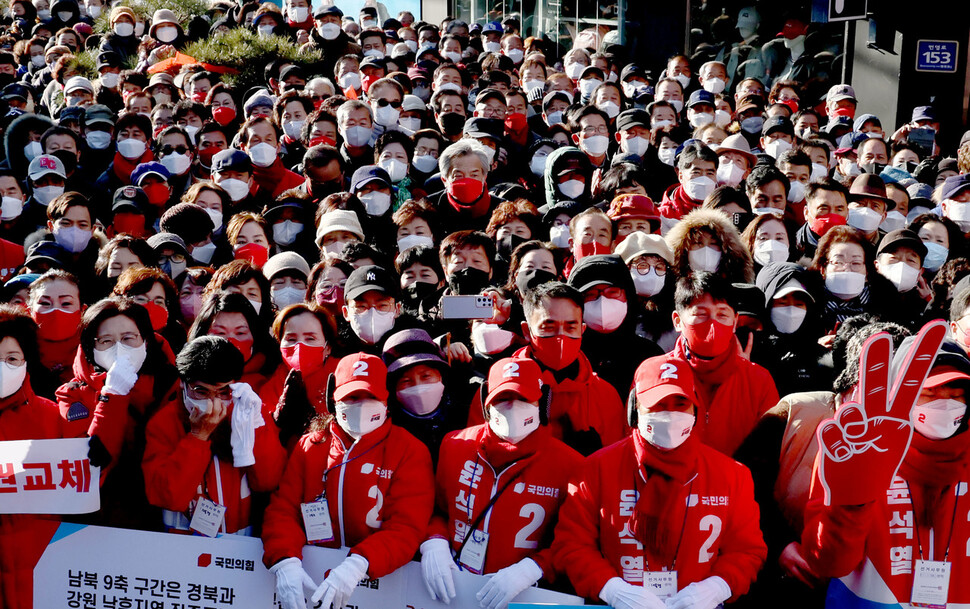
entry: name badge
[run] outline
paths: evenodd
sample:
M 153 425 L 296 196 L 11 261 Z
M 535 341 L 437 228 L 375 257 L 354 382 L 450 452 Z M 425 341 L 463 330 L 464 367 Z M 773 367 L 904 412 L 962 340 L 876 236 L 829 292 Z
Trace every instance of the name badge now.
M 661 600 L 671 597 L 677 593 L 677 571 L 645 571 L 643 585 Z
M 306 535 L 308 543 L 325 542 L 329 542 L 334 540 L 334 532 L 327 500 L 323 499 L 310 503 L 302 503 L 301 507 Z
M 911 601 L 911 606 L 933 609 L 945 609 L 948 597 L 948 592 L 951 567 L 951 563 L 943 561 L 916 560 L 915 565 Z
M 483 570 L 488 541 L 488 533 L 478 530 L 471 531 L 471 538 L 465 543 L 460 556 L 460 562 L 469 570 L 480 575 Z
M 190 529 L 202 535 L 209 537 L 216 537 L 222 525 L 227 508 L 206 498 L 199 498 L 190 525 Z

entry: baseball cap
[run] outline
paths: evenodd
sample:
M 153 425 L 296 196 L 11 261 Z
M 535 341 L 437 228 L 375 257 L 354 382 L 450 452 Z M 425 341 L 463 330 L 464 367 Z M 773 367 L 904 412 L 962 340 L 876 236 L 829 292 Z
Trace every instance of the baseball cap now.
M 131 208 L 134 213 L 144 214 L 145 210 L 149 208 L 149 201 L 144 191 L 136 186 L 129 185 L 118 188 L 115 192 L 113 197 L 111 210 L 115 213 L 127 208 Z
M 158 253 L 167 248 L 179 251 L 184 255 L 187 255 L 187 248 L 183 239 L 176 234 L 168 232 L 161 232 L 151 236 L 147 240 L 147 244 Z
M 386 188 L 391 188 L 391 180 L 386 170 L 376 165 L 366 165 L 357 169 L 352 176 L 351 185 L 351 192 L 355 193 L 368 184 L 375 181 L 381 181 Z
M 585 292 L 599 285 L 616 286 L 628 291 L 633 288 L 632 279 L 628 268 L 620 257 L 614 254 L 608 255 L 593 255 L 582 258 L 571 271 L 567 283 L 581 292 Z
M 906 247 L 916 252 L 919 256 L 921 261 L 925 259 L 927 252 L 926 246 L 917 234 L 911 230 L 907 229 L 898 229 L 890 232 L 885 235 L 880 242 L 877 251 L 877 255 L 887 252 L 893 251 L 900 247 Z
M 772 299 L 779 299 L 790 294 L 801 294 L 808 300 L 814 302 L 814 299 L 802 282 L 797 279 L 792 278 L 780 287 L 774 294 Z
M 87 107 L 84 112 L 84 124 L 87 126 L 95 124 L 102 123 L 110 125 L 114 125 L 116 116 L 108 107 L 100 104 L 96 104 Z
M 689 364 L 681 359 L 664 355 L 650 358 L 642 362 L 635 371 L 634 384 L 637 400 L 645 405 L 654 405 L 669 396 L 681 396 L 686 398 L 696 405 L 697 401 L 694 376 Z
M 698 89 L 691 93 L 686 104 L 687 109 L 700 104 L 704 104 L 714 106 L 715 104 L 715 98 L 713 93 L 703 89 Z
M 341 19 L 344 15 L 341 9 L 334 5 L 322 5 L 314 11 L 313 16 L 316 19 L 320 19 L 328 15 L 334 15 Z
M 636 108 L 623 111 L 617 116 L 616 123 L 617 132 L 623 131 L 638 126 L 650 129 L 650 116 L 645 110 Z
M 96 66 L 99 72 L 103 67 L 120 68 L 123 66 L 123 59 L 119 53 L 112 51 L 103 51 L 97 55 Z
M 408 94 L 404 96 L 402 103 L 402 111 L 423 111 L 427 109 L 425 102 L 419 97 L 415 95 Z
M 343 357 L 337 364 L 334 374 L 336 388 L 334 394 L 334 400 L 340 401 L 354 392 L 363 391 L 381 401 L 386 401 L 388 397 L 387 382 L 387 369 L 384 363 L 379 357 L 362 352 Z
M 239 171 L 252 172 L 252 165 L 250 157 L 242 151 L 230 148 L 219 152 L 213 158 L 211 172 L 215 174 L 225 171 Z
M 399 279 L 395 274 L 377 265 L 367 265 L 355 269 L 348 278 L 345 284 L 344 292 L 345 302 L 349 302 L 369 291 L 377 291 L 396 299 L 399 291 Z
M 857 101 L 856 95 L 853 86 L 846 84 L 839 84 L 831 86 L 826 95 L 826 103 L 838 101 L 845 99 L 850 99 L 853 101 Z
M 919 106 L 914 108 L 911 120 L 914 122 L 922 120 L 934 121 L 938 120 L 936 111 L 933 106 Z
M 669 264 L 673 264 L 673 253 L 666 241 L 659 235 L 645 233 L 638 231 L 629 235 L 616 247 L 615 254 L 621 257 L 624 263 L 628 264 L 640 255 L 656 255 Z
M 288 251 L 279 253 L 269 258 L 262 268 L 262 271 L 267 280 L 271 280 L 278 274 L 284 271 L 295 271 L 300 274 L 305 278 L 309 276 L 310 272 L 310 268 L 306 260 L 300 255 L 295 252 Z
M 959 174 L 949 177 L 944 182 L 941 191 L 941 200 L 951 199 L 970 188 L 970 174 Z
M 473 138 L 486 138 L 501 141 L 504 130 L 504 123 L 498 119 L 479 117 L 474 117 L 466 121 L 463 130 L 463 136 Z
M 786 21 L 781 31 L 776 35 L 782 37 L 790 40 L 806 33 L 807 29 L 807 25 L 799 19 L 793 18 Z
M 157 176 L 167 182 L 171 176 L 168 170 L 163 164 L 154 161 L 140 164 L 131 172 L 131 180 L 133 184 L 139 185 L 143 179 L 151 175 Z
M 501 397 L 511 394 L 530 402 L 537 402 L 542 396 L 542 388 L 541 371 L 537 363 L 529 358 L 516 358 L 504 358 L 495 362 L 490 368 L 488 376 L 488 393 L 484 403 L 486 407 L 495 402 Z
M 62 161 L 55 156 L 51 155 L 39 155 L 32 160 L 28 167 L 28 176 L 31 180 L 35 181 L 48 174 L 54 174 L 62 178 L 66 178 L 66 172 Z
M 498 33 L 500 34 L 504 32 L 503 27 L 498 23 L 493 21 L 485 24 L 482 30 L 482 34 L 493 33 Z
M 53 241 L 38 241 L 29 247 L 27 251 L 24 266 L 29 269 L 34 262 L 44 262 L 56 268 L 63 268 L 66 260 L 70 259 L 70 255 L 66 249 Z
M 766 120 L 763 125 L 762 131 L 762 135 L 766 136 L 774 132 L 779 131 L 790 135 L 794 135 L 794 127 L 790 119 L 784 116 L 776 115 Z
M 448 370 L 448 366 L 438 346 L 425 329 L 413 328 L 394 333 L 385 342 L 382 355 L 382 359 L 388 368 L 388 374 L 392 375 L 408 367 L 419 364 L 429 365 L 442 371 Z
M 27 100 L 29 96 L 29 92 L 27 87 L 20 83 L 11 83 L 3 87 L 2 92 L 2 99 L 6 100 L 15 99 Z
M 739 10 L 736 26 L 739 27 L 756 27 L 760 22 L 760 15 L 755 7 L 746 7 Z
M 64 93 L 67 94 L 76 90 L 84 90 L 94 95 L 94 87 L 90 80 L 82 76 L 75 76 L 68 79 L 68 80 L 64 87 Z

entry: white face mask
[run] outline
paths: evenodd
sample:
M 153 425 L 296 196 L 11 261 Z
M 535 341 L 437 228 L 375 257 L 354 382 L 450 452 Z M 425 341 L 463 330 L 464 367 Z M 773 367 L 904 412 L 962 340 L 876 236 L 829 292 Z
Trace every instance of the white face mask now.
M 484 51 L 490 53 L 499 53 L 501 50 L 501 43 L 492 41 L 487 41 L 489 42 L 484 42 L 483 47 Z
M 479 321 L 475 321 L 472 325 L 471 337 L 473 348 L 477 353 L 485 355 L 492 355 L 504 351 L 511 345 L 515 335 L 514 333 L 503 329 L 500 326 Z
M 851 271 L 843 272 L 831 272 L 826 274 L 825 281 L 825 285 L 827 290 L 836 296 L 847 300 L 857 296 L 864 290 L 866 278 L 864 274 Z
M 695 271 L 715 272 L 717 270 L 721 256 L 721 251 L 711 246 L 706 246 L 688 251 L 688 260 L 690 268 Z
M 36 55 L 31 57 L 31 62 L 34 67 L 41 68 L 46 65 L 46 61 L 44 55 Z
M 575 199 L 581 196 L 585 189 L 585 183 L 582 181 L 573 179 L 559 184 L 560 192 L 569 199 Z
M 161 26 L 156 29 L 155 37 L 162 43 L 169 43 L 175 40 L 178 36 L 178 28 L 171 26 Z M 272 33 L 273 26 L 267 26 L 269 29 L 269 33 Z M 263 26 L 260 26 L 261 31 Z
M 572 63 L 565 66 L 565 72 L 570 79 L 574 81 L 578 80 L 586 67 L 585 65 L 577 63 Z
M 385 55 L 383 50 L 374 48 L 372 48 L 363 52 L 363 57 L 372 57 L 376 59 L 382 59 Z
M 772 322 L 778 331 L 783 334 L 792 334 L 800 328 L 807 314 L 807 310 L 803 308 L 792 306 L 784 306 L 782 307 L 773 307 L 770 312 L 770 317 Z
M 703 84 L 703 89 L 716 95 L 722 92 L 725 88 L 726 84 L 724 80 L 715 77 L 715 78 L 707 78 Z
M 530 170 L 535 177 L 543 177 L 548 157 L 546 154 L 542 156 L 534 156 L 530 162 Z
M 277 309 L 281 310 L 290 305 L 304 302 L 305 291 L 293 286 L 287 286 L 280 288 L 275 288 L 271 290 L 271 300 L 276 305 Z
M 946 211 L 945 215 L 956 223 L 962 231 L 966 232 L 970 231 L 970 203 L 962 202 L 958 202 L 951 199 L 947 199 L 942 202 L 946 205 Z
M 0 220 L 5 221 L 13 220 L 21 215 L 23 208 L 23 202 L 20 198 L 3 196 L 0 202 Z
M 584 150 L 588 153 L 595 156 L 603 155 L 607 152 L 609 145 L 609 140 L 607 136 L 599 135 L 587 137 L 581 140 Z
M 120 74 L 115 72 L 107 72 L 102 74 L 100 78 L 101 84 L 105 87 L 113 89 L 117 87 L 120 81 Z
M 374 308 L 362 313 L 353 313 L 350 317 L 350 324 L 353 330 L 361 340 L 368 344 L 375 344 L 379 342 L 384 335 L 392 329 L 395 319 L 395 315 L 394 311 L 382 312 Z
M 753 255 L 754 260 L 763 266 L 773 262 L 784 262 L 788 260 L 789 254 L 789 248 L 783 242 L 773 239 L 760 242 L 756 246 Z
M 421 129 L 421 119 L 418 117 L 403 117 L 398 119 L 398 123 L 402 128 L 407 130 L 411 132 L 415 132 Z
M 568 243 L 570 236 L 568 225 L 560 225 L 558 226 L 554 226 L 550 228 L 550 242 L 555 246 L 559 248 L 567 248 L 569 247 Z
M 144 342 L 138 347 L 129 347 L 117 341 L 111 348 L 101 351 L 94 349 L 94 362 L 104 370 L 109 370 L 116 361 L 122 359 L 129 361 L 135 371 L 140 370 L 147 356 L 147 348 Z
M 593 92 L 599 85 L 604 84 L 599 79 L 587 79 L 579 82 L 579 89 L 582 97 L 586 99 L 590 98 Z
M 682 88 L 686 88 L 690 82 L 690 77 L 685 74 L 679 74 L 672 77 L 675 79 L 681 84 Z
M 374 112 L 374 121 L 378 124 L 387 127 L 393 127 L 397 125 L 400 114 L 400 110 L 389 105 L 385 106 L 377 106 Z
M 358 199 L 362 202 L 368 215 L 373 216 L 381 216 L 385 214 L 390 207 L 391 202 L 391 198 L 389 194 L 377 191 L 373 191 L 366 194 L 358 195 Z
M 533 80 L 528 80 L 523 83 L 523 90 L 526 92 L 530 92 L 538 88 L 544 88 L 545 81 L 536 79 L 531 79 Z
M 668 411 L 645 413 L 638 413 L 638 431 L 645 440 L 654 446 L 662 449 L 671 450 L 678 447 L 685 442 L 690 435 L 695 421 L 695 416 L 691 413 Z
M 966 404 L 957 400 L 949 399 L 938 399 L 921 405 L 914 406 L 911 412 L 911 420 L 917 432 L 932 440 L 940 440 L 950 438 L 959 428 L 966 411 Z
M 852 177 L 857 176 L 861 174 L 861 170 L 859 167 L 858 163 L 854 161 L 850 161 L 848 164 L 848 167 L 845 174 L 848 177 Z
M 690 116 L 689 121 L 692 127 L 697 128 L 710 124 L 714 121 L 714 114 L 705 112 L 703 113 L 696 113 L 689 111 Z
M 847 221 L 849 225 L 865 233 L 870 233 L 877 230 L 884 217 L 877 212 L 867 207 L 853 207 L 849 209 Z
M 785 140 L 779 138 L 767 143 L 765 146 L 765 153 L 777 160 L 784 153 L 792 149 L 792 144 Z
M 225 190 L 226 190 L 232 200 L 236 202 L 244 200 L 250 194 L 250 187 L 248 183 L 234 178 L 228 178 L 217 183 Z
M 880 225 L 879 228 L 887 233 L 899 229 L 905 228 L 908 219 L 900 212 L 894 210 L 887 213 L 886 217 Z
M 45 206 L 49 205 L 49 203 L 59 196 L 63 194 L 65 190 L 63 186 L 47 186 L 43 187 L 38 187 L 33 189 L 33 197 L 41 204 Z
M 618 115 L 620 111 L 620 107 L 615 103 L 611 101 L 606 101 L 601 103 L 595 106 L 607 114 L 610 119 L 614 118 Z
M 731 114 L 726 111 L 719 109 L 715 111 L 715 124 L 721 128 L 725 128 L 732 122 L 732 118 Z
M 209 216 L 213 224 L 214 229 L 217 233 L 221 229 L 223 222 L 223 215 L 222 211 L 217 210 L 209 208 L 204 208 L 205 211 Z
M 657 275 L 654 267 L 651 267 L 647 274 L 643 275 L 634 269 L 630 271 L 638 296 L 651 297 L 657 294 L 662 290 L 665 280 L 664 276 Z
M 283 123 L 283 130 L 286 136 L 293 140 L 299 140 L 306 121 L 304 120 L 291 120 Z
M 295 222 L 291 220 L 284 220 L 273 225 L 273 235 L 275 243 L 279 245 L 286 246 L 291 245 L 302 231 L 304 227 L 302 223 Z
M 669 99 L 668 102 L 673 106 L 675 110 L 679 115 L 683 109 L 684 104 L 683 100 Z
M 392 183 L 398 183 L 406 176 L 408 167 L 407 164 L 397 159 L 389 158 L 381 161 L 377 164 L 388 173 Z
M 366 399 L 357 401 L 337 401 L 336 406 L 336 419 L 338 424 L 345 432 L 356 440 L 382 426 L 387 416 L 387 408 L 385 404 L 375 399 Z
M 253 164 L 259 167 L 269 167 L 277 160 L 277 148 L 267 143 L 260 143 L 249 148 L 249 155 L 252 160 Z
M 43 21 L 50 19 L 51 15 L 51 11 L 48 9 L 37 10 L 37 15 L 40 20 Z
M 824 165 L 817 163 L 812 163 L 811 173 L 810 178 L 810 182 L 817 182 L 828 176 L 829 172 L 828 168 Z
M 295 23 L 302 23 L 306 21 L 308 17 L 309 13 L 309 9 L 306 7 L 295 7 L 289 11 L 291 20 Z
M 735 187 L 742 181 L 745 169 L 733 162 L 722 160 L 719 165 L 717 171 L 717 180 L 718 184 Z
M 136 159 L 141 157 L 145 152 L 147 148 L 146 144 L 144 141 L 132 138 L 117 141 L 117 148 L 119 153 L 126 159 Z
M 443 53 L 444 57 L 452 62 L 457 64 L 461 63 L 462 57 L 460 53 L 455 51 L 448 51 Z
M 418 155 L 413 158 L 412 163 L 415 169 L 423 173 L 432 173 L 438 169 L 438 159 L 430 155 Z
M 702 201 L 706 199 L 716 187 L 715 181 L 710 178 L 705 176 L 690 179 L 683 187 L 686 195 L 691 199 L 695 201 Z
M 38 141 L 33 141 L 24 146 L 24 153 L 28 162 L 32 160 L 39 155 L 43 154 L 43 149 L 41 143 Z
M 339 25 L 334 23 L 326 23 L 318 26 L 317 31 L 324 40 L 334 40 L 339 36 L 341 29 Z
M 505 54 L 508 58 L 512 60 L 515 65 L 519 64 L 523 59 L 524 55 L 524 51 L 522 49 L 514 48 L 505 52 Z
M 621 325 L 627 314 L 627 303 L 616 299 L 601 296 L 595 300 L 584 303 L 584 321 L 594 331 L 607 333 L 615 330 Z
M 181 175 L 188 171 L 191 164 L 191 159 L 188 155 L 174 152 L 161 159 L 162 164 L 172 175 Z
M 63 228 L 55 225 L 53 232 L 54 240 L 68 251 L 76 254 L 82 252 L 88 245 L 92 237 L 92 231 L 85 230 L 75 226 Z
M 434 240 L 430 237 L 422 235 L 409 235 L 398 239 L 397 243 L 398 251 L 402 252 L 412 247 L 421 246 L 426 246 L 430 247 L 434 245 Z
M 126 37 L 131 36 L 134 32 L 134 27 L 132 24 L 121 22 L 114 25 L 113 29 L 116 34 L 121 37 Z
M 0 399 L 4 399 L 19 391 L 23 384 L 26 377 L 27 369 L 26 363 L 19 366 L 14 366 L 6 362 L 0 362 Z
M 546 117 L 546 123 L 549 127 L 562 123 L 563 113 L 562 111 L 555 111 L 547 114 Z
M 355 126 L 347 128 L 342 135 L 349 146 L 358 147 L 366 146 L 370 140 L 373 133 L 372 127 Z
M 189 396 L 186 390 L 183 389 L 183 401 L 187 410 L 189 413 L 190 418 L 194 418 L 205 415 L 212 411 L 213 407 L 213 399 L 196 399 Z
M 782 217 L 784 213 L 783 209 L 771 207 L 756 207 L 751 210 L 756 215 L 766 215 L 770 214 L 778 217 Z
M 660 161 L 669 166 L 673 166 L 675 162 L 676 154 L 676 148 L 661 148 L 658 152 L 658 157 Z
M 639 136 L 635 136 L 625 140 L 626 152 L 642 157 L 646 151 L 649 145 L 649 141 L 645 138 Z
M 787 197 L 787 201 L 793 203 L 799 202 L 805 199 L 806 191 L 806 185 L 799 181 L 795 180 L 790 182 L 790 189 Z
M 258 300 L 253 300 L 247 299 L 249 302 L 253 307 L 257 315 L 261 312 L 262 301 Z
M 414 415 L 421 416 L 426 416 L 434 412 L 438 407 L 441 402 L 444 391 L 444 384 L 441 382 L 436 382 L 416 385 L 396 391 L 397 398 L 404 408 Z
M 210 241 L 210 242 L 202 246 L 194 247 L 191 253 L 192 257 L 197 261 L 205 265 L 206 265 L 211 261 L 216 249 L 216 245 Z
M 540 425 L 539 407 L 535 404 L 520 400 L 508 400 L 494 403 L 489 407 L 489 426 L 493 433 L 507 442 L 515 444 L 524 439 Z
M 342 89 L 346 89 L 350 88 L 357 89 L 361 88 L 361 75 L 357 72 L 347 72 L 340 76 L 338 80 L 338 84 Z
M 880 274 L 889 279 L 900 293 L 909 291 L 915 287 L 919 277 L 919 270 L 902 261 L 881 266 Z
M 923 242 L 927 249 L 927 254 L 924 260 L 923 267 L 932 272 L 936 272 L 946 261 L 948 256 L 948 248 L 934 242 L 927 242 Z
M 135 24 L 134 29 L 134 33 L 136 36 L 140 36 L 144 35 L 145 27 L 145 21 L 140 21 Z
M 257 33 L 262 37 L 267 37 L 273 34 L 275 26 L 271 24 L 261 25 L 257 26 Z

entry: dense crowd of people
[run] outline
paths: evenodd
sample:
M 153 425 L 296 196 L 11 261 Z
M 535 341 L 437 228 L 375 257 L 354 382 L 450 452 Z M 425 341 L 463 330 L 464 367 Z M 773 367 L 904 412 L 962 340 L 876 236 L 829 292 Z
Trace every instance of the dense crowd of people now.
M 607 37 L 583 36 L 571 49 L 520 34 L 518 21 L 428 23 L 369 4 L 352 17 L 335 5 L 212 2 L 209 13 L 187 17 L 95 0 L 11 0 L 0 37 L 2 160 L 0 171 L 0 440 L 90 437 L 90 462 L 101 467 L 101 510 L 83 517 L 0 514 L 0 606 L 31 608 L 33 568 L 61 520 L 184 534 L 259 536 L 284 609 L 348 604 L 357 585 L 418 559 L 431 597 L 451 604 L 458 570 L 490 576 L 476 596 L 483 609 L 499 609 L 535 583 L 620 609 L 787 605 L 853 607 L 970 603 L 969 519 L 957 509 L 970 481 L 966 412 L 970 345 L 970 132 L 957 139 L 931 106 L 917 106 L 905 125 L 882 124 L 848 84 L 827 80 L 801 63 L 807 25 L 791 18 L 760 64 L 756 10 L 744 8 L 727 43 L 653 67 L 626 61 Z M 219 66 L 171 61 L 189 42 L 239 29 L 287 39 L 314 53 L 307 62 L 269 61 L 259 87 L 241 91 Z M 347 558 L 320 582 L 303 571 L 302 550 L 306 544 L 348 549 Z M 890 406 L 866 379 L 900 379 Z M 880 414 L 879 395 L 897 431 L 872 438 Z M 82 76 L 77 54 L 94 51 L 98 78 Z

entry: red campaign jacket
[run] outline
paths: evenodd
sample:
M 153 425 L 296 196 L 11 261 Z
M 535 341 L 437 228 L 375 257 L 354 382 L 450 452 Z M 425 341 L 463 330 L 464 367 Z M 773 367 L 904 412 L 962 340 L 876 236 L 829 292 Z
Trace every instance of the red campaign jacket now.
M 286 458 L 273 420 L 264 418 L 264 425 L 256 429 L 254 449 L 256 464 L 243 468 L 233 467 L 231 456 L 222 460 L 214 455 L 212 439 L 204 441 L 189 434 L 187 413 L 179 391 L 176 398 L 165 405 L 150 421 L 147 428 L 145 456 L 142 464 L 148 500 L 151 504 L 177 514 L 166 514 L 166 525 L 170 528 L 186 530 L 198 499 L 205 496 L 226 508 L 224 533 L 244 532 L 250 525 L 250 491 L 273 491 L 281 478 Z M 231 406 L 230 412 L 222 425 L 228 425 L 231 418 Z
M 730 370 L 726 368 L 717 380 L 720 384 L 705 383 L 705 375 L 695 367 L 696 358 L 689 358 L 684 349 L 684 339 L 679 338 L 672 352 L 664 357 L 689 362 L 695 371 L 699 401 L 696 421 L 693 431 L 707 445 L 729 456 L 733 455 L 757 424 L 763 414 L 776 405 L 780 398 L 771 374 L 763 367 L 740 356 L 740 344 L 734 340 L 735 354 L 727 364 Z
M 325 490 L 335 538 L 332 542 L 317 544 L 333 548 L 345 546 L 369 561 L 369 576 L 377 578 L 392 572 L 410 561 L 425 538 L 434 503 L 434 485 L 430 454 L 423 444 L 403 429 L 389 422 L 355 442 L 332 420 L 327 430 L 308 433 L 302 437 L 289 459 L 283 478 L 266 511 L 263 528 L 264 562 L 268 567 L 287 557 L 302 557 L 302 549 L 307 543 L 302 516 L 301 503 L 314 501 Z
M 575 378 L 558 382 L 550 371 L 543 369 L 542 383 L 551 387 L 552 401 L 549 416 L 549 425 L 554 437 L 563 439 L 564 423 L 569 425 L 576 431 L 595 430 L 599 435 L 603 446 L 607 446 L 626 437 L 630 433 L 624 405 L 614 387 L 600 378 L 593 370 L 585 354 L 579 353 L 579 372 Z M 470 408 L 468 422 L 469 426 L 485 423 L 480 394 L 476 393 Z M 530 346 L 515 351 L 514 358 L 532 357 Z
M 492 573 L 530 556 L 539 565 L 547 581 L 553 581 L 555 574 L 550 546 L 559 508 L 566 497 L 568 479 L 584 460 L 581 455 L 551 435 L 546 427 L 540 427 L 517 445 L 506 443 L 494 436 L 487 423 L 451 433 L 442 441 L 436 481 L 436 511 L 429 528 L 429 537 L 447 538 L 457 558 L 469 526 L 475 523 L 494 495 L 502 491 L 488 514 L 482 518 L 477 528 L 489 535 L 483 573 Z M 496 465 L 490 462 L 488 453 L 498 453 Z
M 275 200 L 285 191 L 299 186 L 304 183 L 305 179 L 291 170 L 285 168 L 281 159 L 277 159 L 270 167 L 259 167 L 253 164 L 253 172 L 254 180 L 258 188 L 256 192 L 257 197 L 265 194 Z
M 683 186 L 679 184 L 675 184 L 667 189 L 664 193 L 659 209 L 661 217 L 678 220 L 691 211 L 700 207 L 702 202 L 695 201 L 689 198 L 683 190 Z
M 0 281 L 5 282 L 16 274 L 16 272 L 23 264 L 25 260 L 25 254 L 23 246 L 4 239 L 0 239 Z
M 569 485 L 569 495 L 561 510 L 552 548 L 556 567 L 566 573 L 579 595 L 594 600 L 609 579 L 619 577 L 632 584 L 642 584 L 645 550 L 633 537 L 629 527 L 637 498 L 636 485 L 642 487 L 644 482 L 631 436 L 587 457 L 581 472 Z M 711 576 L 720 576 L 728 583 L 734 598 L 746 593 L 768 554 L 759 526 L 759 507 L 755 501 L 752 478 L 748 468 L 698 442 L 696 474 L 681 491 L 688 506 L 683 530 L 670 536 L 679 539 L 675 568 L 678 573 L 678 590 Z M 653 571 L 658 561 L 646 556 L 646 564 Z
M 0 519 L 0 606 L 9 609 L 33 609 L 33 570 L 59 524 L 59 517 L 28 514 L 1 514 Z M 43 439 L 62 438 L 62 421 L 56 403 L 34 394 L 28 377 L 18 392 L 0 400 L 0 441 Z

